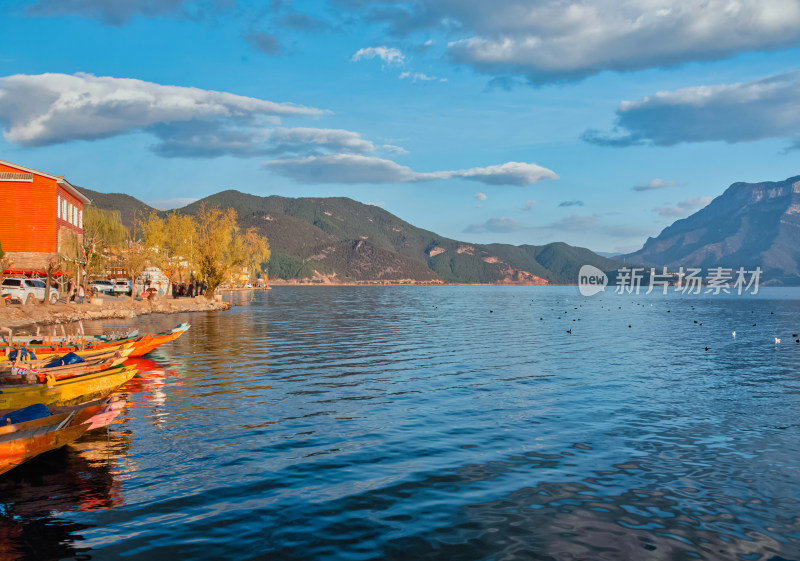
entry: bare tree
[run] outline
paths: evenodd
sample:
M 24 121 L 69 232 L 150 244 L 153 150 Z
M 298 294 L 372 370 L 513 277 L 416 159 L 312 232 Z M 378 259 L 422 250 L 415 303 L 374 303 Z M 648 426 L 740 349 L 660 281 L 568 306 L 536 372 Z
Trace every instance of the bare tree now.
M 46 286 L 44 298 L 44 302 L 43 302 L 46 306 L 51 304 L 50 297 L 50 292 L 53 281 L 54 275 L 61 270 L 61 264 L 60 259 L 56 258 L 49 259 L 46 269 Z
M 5 256 L 5 253 L 2 248 L 2 244 L 0 242 L 0 286 L 5 278 L 5 270 L 11 266 L 11 260 Z M 0 296 L 0 306 L 5 307 L 5 300 Z

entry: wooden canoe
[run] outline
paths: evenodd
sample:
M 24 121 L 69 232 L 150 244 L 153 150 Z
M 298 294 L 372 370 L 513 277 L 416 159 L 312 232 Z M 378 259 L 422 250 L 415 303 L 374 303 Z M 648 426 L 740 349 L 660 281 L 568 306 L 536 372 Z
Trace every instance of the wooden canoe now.
M 28 366 L 14 366 L 0 367 L 0 389 L 6 385 L 14 385 L 30 383 L 44 383 L 48 377 L 58 380 L 95 373 L 113 368 L 122 364 L 127 358 L 114 352 L 114 356 L 68 365 L 53 367 L 44 367 L 36 368 Z
M 134 343 L 134 347 L 128 356 L 133 357 L 140 357 L 163 344 L 174 340 L 178 338 L 190 328 L 190 324 L 183 323 L 166 332 L 157 335 L 149 336 L 150 340 Z
M 90 426 L 86 424 L 73 425 L 60 427 L 58 422 L 27 430 L 19 431 L 4 435 L 0 435 L 0 474 L 5 472 L 45 452 L 59 448 L 75 440 L 84 434 Z
M 122 385 L 133 377 L 138 370 L 134 367 L 119 367 L 91 374 L 43 383 L 9 386 L 3 386 L 0 390 L 0 409 L 20 409 L 36 403 L 41 403 L 45 405 L 73 405 L 109 395 L 113 390 Z
M 51 415 L 34 420 L 0 426 L 0 474 L 1 474 L 42 453 L 58 448 L 75 440 L 87 431 L 97 427 L 106 426 L 118 415 L 125 401 L 106 398 L 78 406 L 50 408 Z M 0 412 L 0 416 L 4 416 L 8 412 Z
M 53 353 L 45 352 L 41 354 L 37 352 L 37 360 L 32 360 L 12 362 L 6 355 L 0 356 L 0 369 L 7 368 L 13 364 L 18 365 L 22 365 L 33 368 L 39 368 L 69 352 L 73 352 L 85 360 L 91 360 L 111 357 L 117 354 L 126 357 L 133 351 L 134 345 L 131 341 L 126 343 L 117 343 L 99 350 L 98 349 L 70 350 L 59 353 Z
M 71 352 L 108 350 L 121 344 L 132 343 L 133 349 L 129 356 L 141 356 L 161 345 L 177 338 L 190 328 L 190 324 L 182 323 L 174 328 L 156 335 L 132 336 L 102 341 L 79 339 L 71 343 L 39 344 L 21 345 L 37 354 L 38 358 Z M 0 345 L 0 359 L 6 358 L 15 345 Z

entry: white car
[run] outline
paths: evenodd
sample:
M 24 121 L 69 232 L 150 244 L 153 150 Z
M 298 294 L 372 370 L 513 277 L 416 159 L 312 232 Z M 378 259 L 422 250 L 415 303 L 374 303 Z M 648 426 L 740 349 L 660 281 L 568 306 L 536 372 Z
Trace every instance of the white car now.
M 117 280 L 114 284 L 114 290 L 113 288 L 115 294 L 121 294 L 130 295 L 131 291 L 131 285 L 130 281 L 126 280 Z
M 104 279 L 98 279 L 90 282 L 88 285 L 88 290 L 95 290 L 100 293 L 113 294 L 115 290 L 115 285 L 113 281 Z
M 11 300 L 14 300 L 26 305 L 33 303 L 34 299 L 44 302 L 45 298 L 46 285 L 45 281 L 38 279 L 33 279 L 12 277 L 4 279 L 2 283 L 2 297 L 9 296 Z M 59 297 L 57 289 L 52 285 L 49 294 L 49 303 L 54 304 L 58 301 Z

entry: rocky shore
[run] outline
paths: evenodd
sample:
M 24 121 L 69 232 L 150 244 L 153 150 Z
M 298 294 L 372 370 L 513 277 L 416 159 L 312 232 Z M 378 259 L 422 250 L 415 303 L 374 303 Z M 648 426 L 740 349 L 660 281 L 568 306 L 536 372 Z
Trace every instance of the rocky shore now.
M 82 304 L 60 302 L 54 305 L 39 304 L 26 306 L 10 303 L 0 309 L 0 327 L 15 328 L 26 326 L 61 324 L 99 319 L 132 317 L 154 313 L 176 313 L 225 310 L 230 309 L 230 303 L 219 300 L 208 300 L 204 297 L 190 298 L 164 298 L 143 301 L 139 300 L 132 301 L 127 297 L 96 297 Z

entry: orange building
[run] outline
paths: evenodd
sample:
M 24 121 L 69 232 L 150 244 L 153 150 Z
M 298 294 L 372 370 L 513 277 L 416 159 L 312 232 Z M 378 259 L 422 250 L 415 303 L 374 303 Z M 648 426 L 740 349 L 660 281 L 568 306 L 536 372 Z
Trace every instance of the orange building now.
M 66 239 L 76 236 L 81 243 L 83 232 L 83 206 L 91 202 L 62 176 L 56 176 L 0 160 L 0 244 L 7 257 L 12 260 L 11 270 L 44 271 L 49 261 L 57 257 Z

